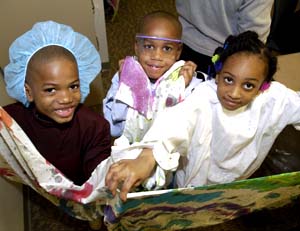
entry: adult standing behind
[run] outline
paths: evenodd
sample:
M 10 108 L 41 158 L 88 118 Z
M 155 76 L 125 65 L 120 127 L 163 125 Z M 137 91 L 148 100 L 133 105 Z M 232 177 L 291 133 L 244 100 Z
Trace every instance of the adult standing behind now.
M 182 40 L 183 42 L 183 48 L 180 59 L 194 61 L 197 65 L 197 71 L 208 73 L 211 63 L 211 59 L 216 47 L 222 46 L 224 40 L 230 35 L 236 35 L 247 30 L 251 30 L 258 33 L 260 40 L 265 42 L 270 31 L 271 17 L 271 11 L 274 0 L 208 0 L 176 0 L 176 7 L 183 30 Z

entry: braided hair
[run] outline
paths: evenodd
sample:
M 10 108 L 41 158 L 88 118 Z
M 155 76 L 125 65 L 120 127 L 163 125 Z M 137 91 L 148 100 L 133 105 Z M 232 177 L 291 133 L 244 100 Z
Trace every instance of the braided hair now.
M 267 75 L 265 81 L 267 82 L 271 82 L 275 73 L 277 69 L 277 58 L 259 38 L 257 33 L 253 31 L 246 31 L 235 36 L 231 35 L 227 37 L 223 46 L 224 47 L 218 47 L 215 51 L 213 56 L 212 61 L 214 65 L 210 74 L 211 77 L 215 77 L 215 76 L 221 69 L 226 59 L 232 55 L 240 52 L 260 55 L 267 65 Z

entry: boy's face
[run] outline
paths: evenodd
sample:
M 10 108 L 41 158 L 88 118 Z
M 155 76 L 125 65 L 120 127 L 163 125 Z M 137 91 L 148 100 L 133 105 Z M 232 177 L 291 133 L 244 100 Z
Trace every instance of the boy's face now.
M 237 53 L 227 58 L 220 72 L 216 75 L 217 87 L 217 95 L 220 102 L 225 109 L 230 110 L 235 110 L 250 103 L 260 92 L 260 88 L 262 84 L 265 79 L 266 73 L 266 65 L 264 61 L 257 55 L 241 53 Z
M 141 39 L 137 38 L 135 45 L 135 52 L 141 65 L 149 78 L 153 80 L 156 80 L 162 76 L 178 59 L 180 55 L 182 48 L 182 44 L 177 42 L 163 40 L 164 38 L 169 39 L 175 39 L 180 40 L 180 34 L 174 26 L 166 20 L 158 19 L 153 19 L 153 21 L 147 23 L 144 28 L 142 32 L 143 35 L 156 37 L 159 39 L 151 39 L 145 38 Z
M 58 123 L 65 123 L 72 120 L 75 110 L 79 103 L 81 98 L 79 82 L 79 76 L 77 66 L 77 64 L 64 58 L 57 58 L 59 59 L 49 61 L 49 62 L 41 64 L 34 70 L 28 70 L 27 82 L 25 85 L 26 93 L 27 97 L 30 102 L 34 102 L 38 111 Z

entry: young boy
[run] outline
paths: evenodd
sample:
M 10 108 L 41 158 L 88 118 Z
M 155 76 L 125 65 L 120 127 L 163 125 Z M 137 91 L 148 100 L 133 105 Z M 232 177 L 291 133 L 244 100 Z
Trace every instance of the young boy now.
M 101 70 L 101 62 L 99 54 L 91 42 L 84 36 L 74 31 L 71 27 L 51 21 L 37 23 L 27 32 L 15 40 L 10 47 L 10 62 L 5 68 L 5 81 L 8 94 L 20 102 L 3 107 L 21 127 L 44 158 L 50 162 L 75 184 L 82 185 L 89 177 L 98 164 L 109 156 L 111 151 L 111 141 L 109 124 L 105 119 L 82 104 L 89 92 L 89 85 Z
M 198 86 L 192 94 L 183 102 L 162 112 L 156 119 L 154 123 L 143 139 L 140 146 L 136 145 L 122 151 L 125 152 L 133 149 L 137 152 L 142 150 L 141 154 L 134 160 L 122 160 L 112 165 L 106 177 L 106 183 L 111 191 L 115 194 L 117 188 L 122 185 L 120 197 L 124 200 L 131 188 L 139 184 L 152 175 L 155 167 L 163 172 L 176 171 L 176 186 L 180 187 L 199 186 L 207 184 L 224 183 L 246 178 L 252 175 L 262 163 L 279 133 L 290 123 L 298 129 L 300 124 L 300 98 L 297 93 L 279 83 L 271 80 L 276 71 L 277 59 L 271 53 L 255 32 L 247 31 L 236 36 L 230 36 L 225 42 L 223 48 L 217 49 L 220 53 L 215 56 L 216 78 L 210 81 L 206 81 Z
M 120 71 L 116 73 L 112 80 L 112 84 L 103 102 L 103 110 L 105 118 L 110 122 L 112 136 L 117 137 L 123 135 L 121 138 L 116 140 L 115 144 L 119 144 L 139 142 L 150 127 L 155 118 L 159 112 L 184 100 L 185 98 L 201 80 L 193 76 L 195 72 L 196 66 L 193 62 L 177 61 L 180 55 L 182 48 L 181 37 L 182 31 L 181 24 L 175 16 L 169 13 L 160 11 L 155 11 L 143 17 L 141 21 L 134 46 L 136 57 L 127 57 L 120 62 Z

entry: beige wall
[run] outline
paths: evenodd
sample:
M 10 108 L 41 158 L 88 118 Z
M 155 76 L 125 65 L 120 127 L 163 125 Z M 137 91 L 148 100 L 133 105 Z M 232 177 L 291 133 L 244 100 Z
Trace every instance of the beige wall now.
M 296 91 L 300 91 L 300 70 L 299 72 L 300 65 L 300 53 L 293 53 L 295 54 L 291 54 L 278 56 L 278 69 L 275 75 L 275 80 L 276 80 L 284 84 L 288 87 Z
M 9 97 L 8 96 L 6 92 L 4 83 L 3 78 L 0 73 L 0 106 L 3 106 L 14 102 L 14 100 Z
M 104 20 L 103 0 L 95 0 L 93 5 L 92 1 L 80 0 L 53 0 L 49 1 L 43 0 L 28 0 L 24 1 L 12 0 L 2 0 L 0 3 L 0 29 L 1 33 L 0 40 L 0 64 L 3 68 L 8 62 L 8 50 L 9 46 L 14 40 L 16 38 L 31 28 L 34 23 L 39 21 L 52 20 L 70 25 L 77 31 L 87 36 L 98 48 L 101 54 L 102 60 L 104 62 L 108 62 L 108 57 L 106 35 L 106 30 Z M 93 7 L 95 7 L 96 13 L 93 12 Z M 96 39 L 96 33 L 100 37 Z M 99 47 L 97 44 L 97 40 L 99 40 Z
M 1 202 L 0 211 L 0 231 L 4 231 L 8 230 L 15 231 L 24 231 L 24 219 L 23 204 L 23 200 L 22 185 L 13 183 L 6 180 L 0 176 L 0 198 L 2 198 Z M 8 104 L 14 102 L 12 99 L 8 97 L 5 91 L 4 83 L 2 75 L 0 73 L 0 107 Z
M 23 196 L 22 185 L 7 181 L 4 179 L 0 177 L 0 196 L 1 200 L 0 215 L 0 230 L 3 231 L 23 231 L 24 229 L 24 223 L 23 200 Z

